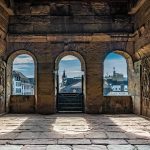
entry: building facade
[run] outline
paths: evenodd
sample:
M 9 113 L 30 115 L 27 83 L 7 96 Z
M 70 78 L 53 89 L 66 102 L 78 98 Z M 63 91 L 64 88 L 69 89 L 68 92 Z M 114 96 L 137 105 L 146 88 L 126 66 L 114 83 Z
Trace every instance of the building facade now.
M 13 71 L 12 76 L 13 76 L 12 83 L 12 89 L 13 89 L 12 91 L 12 95 L 34 95 L 34 82 L 31 82 L 31 80 L 25 76 L 20 72 L 16 71 Z
M 115 71 L 115 67 L 113 73 L 112 77 L 111 75 L 108 75 L 104 76 L 104 95 L 107 96 L 128 96 L 128 81 L 127 77 L 124 77 L 124 75 L 120 73 L 118 73 Z
M 62 76 L 62 82 L 60 83 L 60 87 L 59 92 L 62 93 L 82 93 L 83 92 L 82 89 L 82 77 L 78 77 L 68 78 L 65 72 L 65 69 Z

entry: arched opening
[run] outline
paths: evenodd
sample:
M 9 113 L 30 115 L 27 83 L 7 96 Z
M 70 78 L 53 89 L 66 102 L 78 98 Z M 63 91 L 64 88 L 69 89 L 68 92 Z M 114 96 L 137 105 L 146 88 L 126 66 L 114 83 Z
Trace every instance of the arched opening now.
M 126 53 L 121 51 L 114 51 L 116 52 L 109 53 L 105 59 L 104 61 L 104 65 L 103 82 L 103 95 L 106 96 L 128 96 L 133 94 L 133 88 L 132 88 L 134 81 L 132 75 L 133 77 L 133 65 L 131 57 Z
M 12 95 L 34 95 L 35 81 L 34 67 L 35 67 L 33 58 L 30 55 L 26 54 L 22 54 L 17 56 L 16 57 L 13 62 L 12 71 L 12 92 L 11 90 Z
M 6 104 L 7 112 L 18 113 L 32 113 L 36 111 L 37 101 L 37 64 L 35 56 L 30 52 L 25 50 L 20 50 L 15 52 L 10 55 L 7 61 L 7 102 Z
M 82 78 L 83 72 L 81 70 L 81 65 L 80 61 L 77 57 L 70 55 L 68 55 L 64 57 L 60 60 L 59 64 L 59 68 L 58 72 L 59 76 L 59 93 L 82 93 L 83 88 L 82 87 Z
M 59 112 L 83 112 L 84 110 L 85 89 L 85 78 L 84 74 L 85 68 L 85 64 L 83 64 L 84 61 L 80 55 L 76 53 L 62 53 L 56 60 L 56 67 L 55 65 L 56 73 L 56 85 L 55 83 L 56 91 L 56 100 L 57 104 L 56 104 L 58 113 Z

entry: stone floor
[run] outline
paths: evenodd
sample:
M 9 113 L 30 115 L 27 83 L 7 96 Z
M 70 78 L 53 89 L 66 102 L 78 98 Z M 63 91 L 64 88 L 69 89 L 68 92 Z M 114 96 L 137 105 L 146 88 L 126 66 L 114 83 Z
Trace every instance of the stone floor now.
M 150 150 L 150 121 L 144 118 L 134 115 L 99 115 L 77 114 L 67 114 L 45 115 L 24 115 L 8 114 L 0 117 L 0 150 Z

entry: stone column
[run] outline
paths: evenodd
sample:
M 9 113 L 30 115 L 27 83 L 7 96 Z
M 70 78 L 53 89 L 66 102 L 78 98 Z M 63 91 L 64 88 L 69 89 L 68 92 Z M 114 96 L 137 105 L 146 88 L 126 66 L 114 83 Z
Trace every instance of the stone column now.
M 37 63 L 37 69 L 38 67 L 37 76 L 37 112 L 43 114 L 50 114 L 55 112 L 56 111 L 55 104 L 55 94 L 54 96 L 55 91 L 54 82 L 54 76 L 53 64 L 48 61 L 44 60 L 44 56 L 43 54 L 43 56 L 39 56 L 40 58 L 39 59 L 43 58 L 40 62 Z
M 89 51 L 87 46 L 87 48 L 88 52 L 86 56 L 86 102 L 85 107 L 86 105 L 85 112 L 88 113 L 101 113 L 102 111 L 102 107 L 103 95 L 102 90 L 103 86 L 102 81 L 103 83 L 103 68 L 100 57 L 99 56 L 99 50 L 98 48 L 94 43 L 90 49 L 90 46 L 89 44 Z M 93 49 L 94 47 L 94 51 Z
M 6 102 L 5 99 L 6 101 L 5 92 L 6 92 L 5 87 L 5 78 L 6 70 L 6 66 L 5 62 L 0 59 L 0 113 L 4 113 L 5 111 L 6 106 Z
M 135 73 L 135 82 L 134 89 L 135 91 L 134 96 L 133 109 L 134 113 L 140 115 L 141 113 L 141 82 L 140 84 L 141 76 L 140 78 L 141 74 L 141 71 L 140 73 L 141 67 L 141 61 L 141 60 L 134 63 Z

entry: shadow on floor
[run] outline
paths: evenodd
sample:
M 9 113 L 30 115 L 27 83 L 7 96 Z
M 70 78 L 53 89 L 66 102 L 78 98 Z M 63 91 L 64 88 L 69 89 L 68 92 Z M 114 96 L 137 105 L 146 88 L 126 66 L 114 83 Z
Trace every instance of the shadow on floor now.
M 123 115 L 100 115 L 78 114 L 57 114 L 53 115 L 21 114 L 8 114 L 0 117 L 0 145 L 6 144 L 17 145 L 49 145 L 53 144 L 68 145 L 72 145 L 77 144 L 81 145 L 83 144 L 88 145 L 93 144 L 97 145 L 122 144 L 126 145 L 127 144 L 135 145 L 138 144 L 150 144 L 150 121 L 144 118 L 134 115 L 129 114 Z

